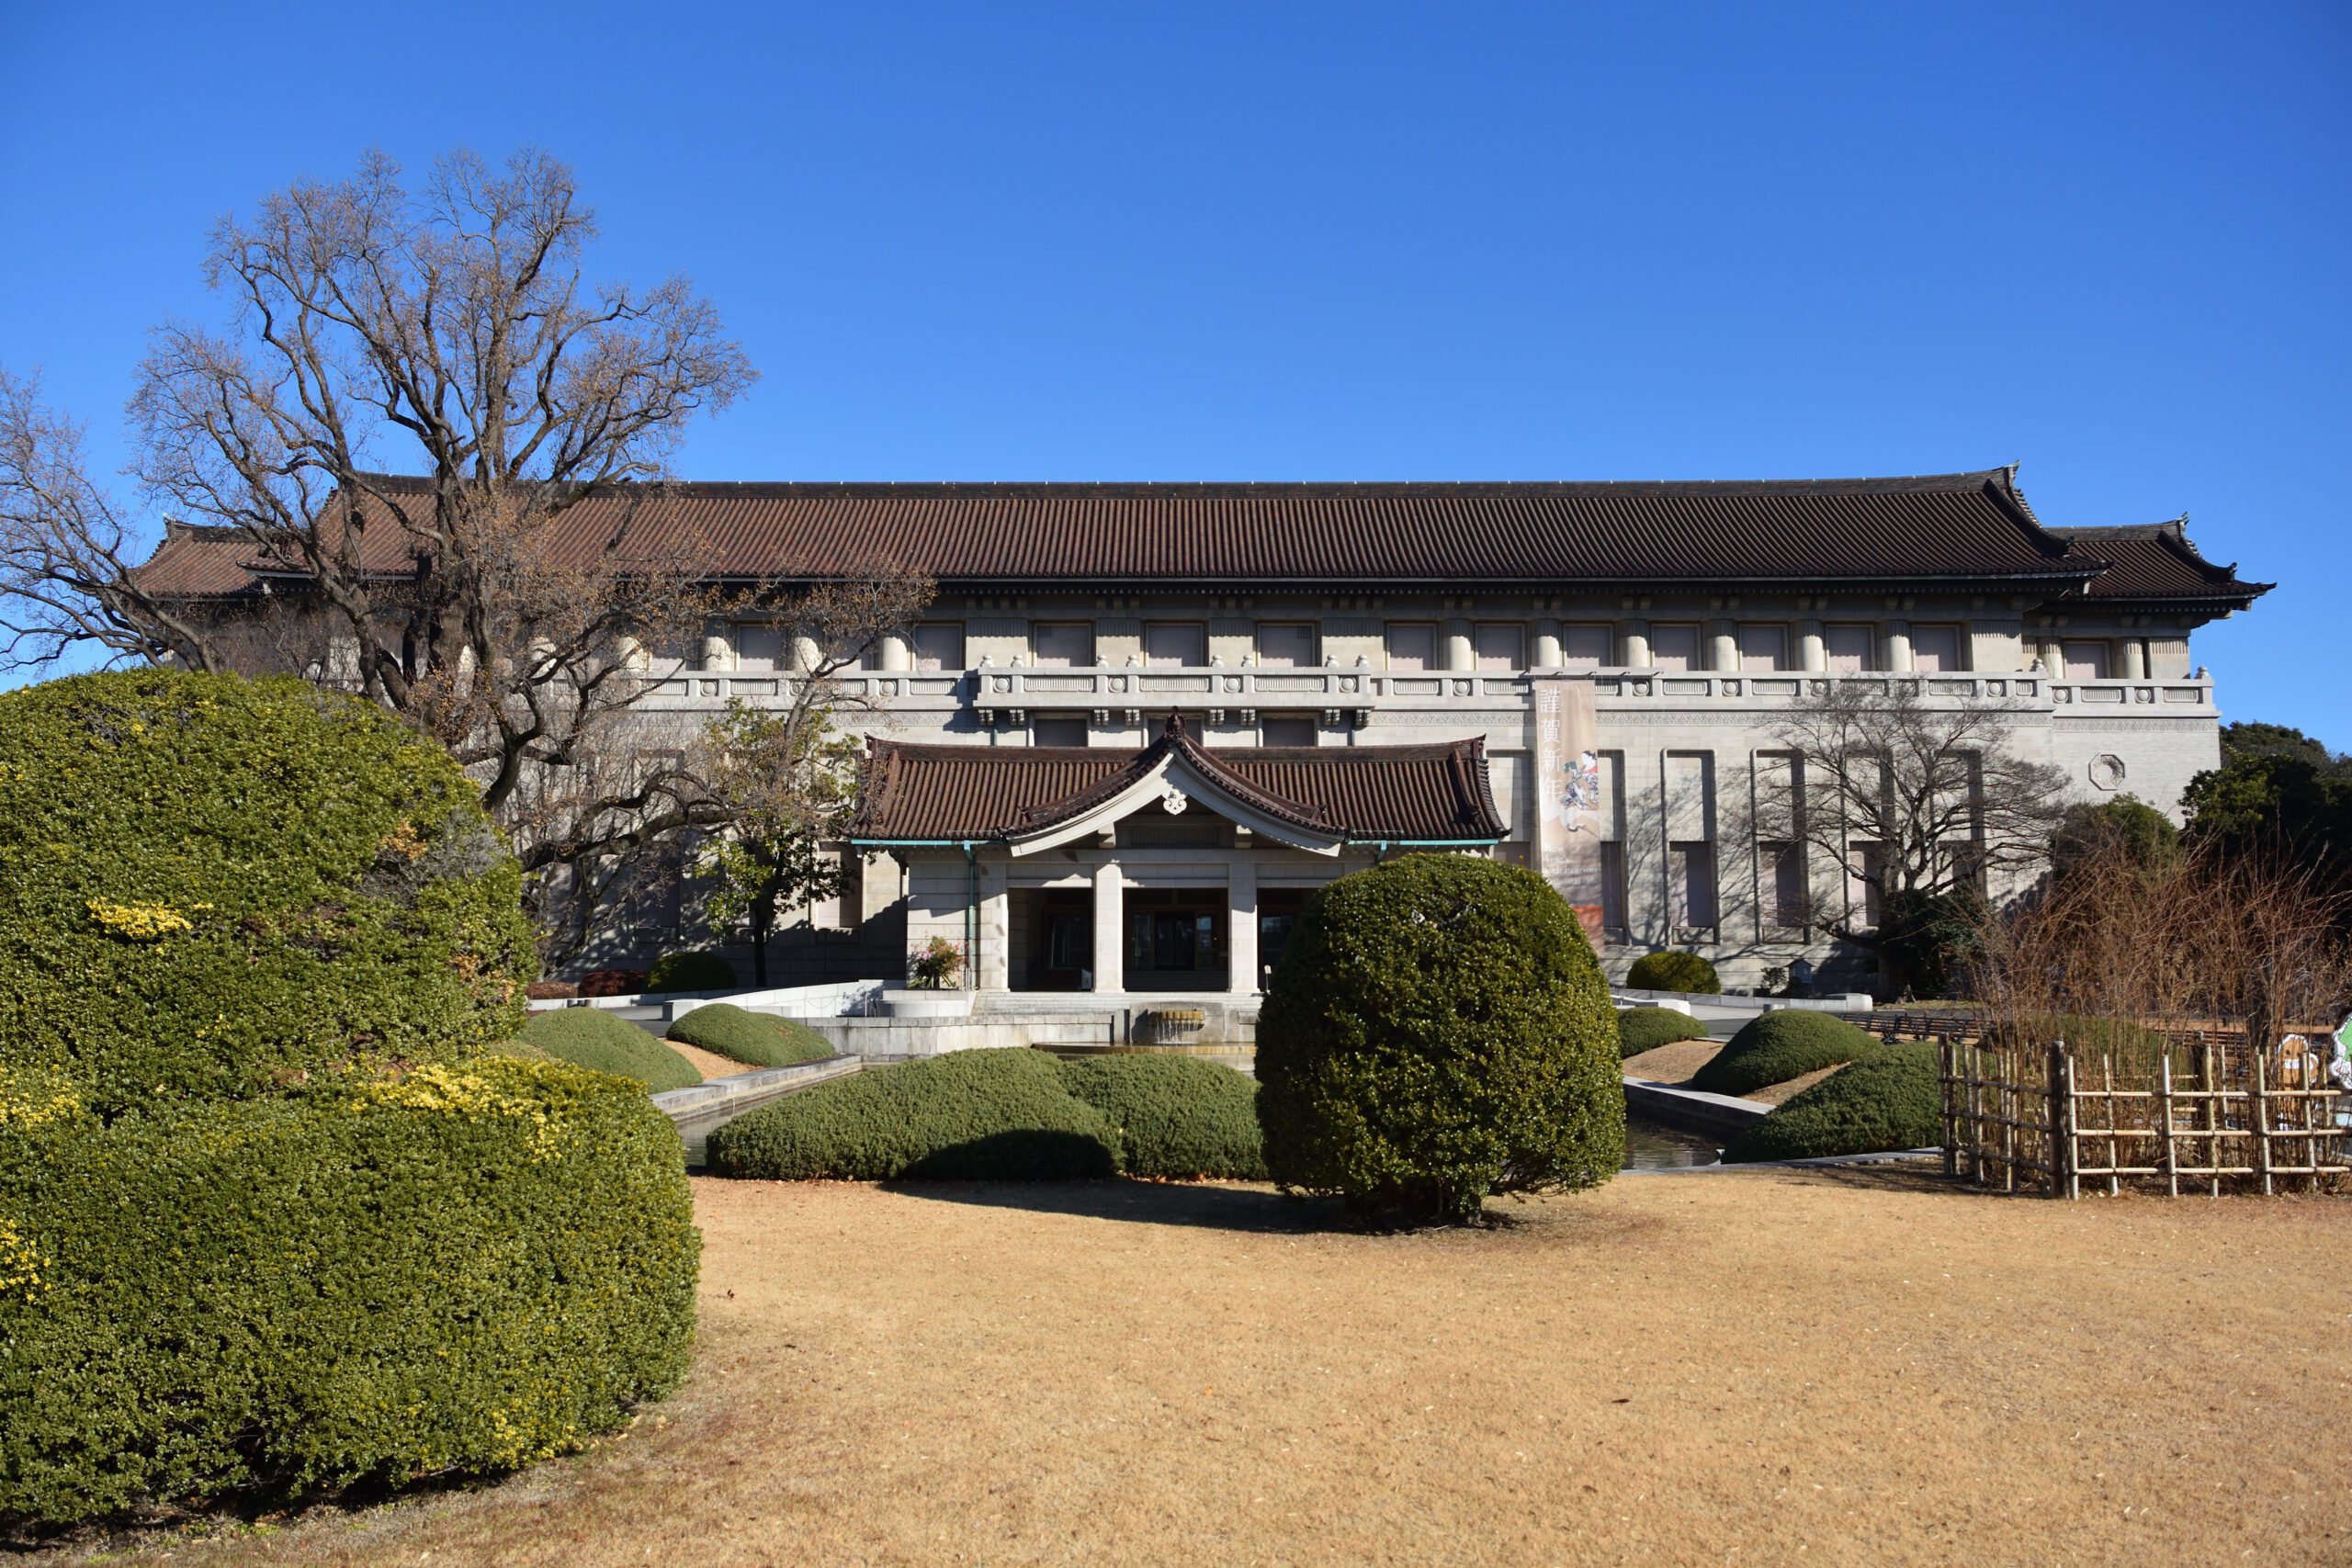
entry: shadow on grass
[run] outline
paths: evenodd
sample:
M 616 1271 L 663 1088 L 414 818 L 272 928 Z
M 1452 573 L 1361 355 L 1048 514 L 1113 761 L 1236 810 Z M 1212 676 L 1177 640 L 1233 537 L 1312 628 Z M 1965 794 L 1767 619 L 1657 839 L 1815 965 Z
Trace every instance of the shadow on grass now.
M 1287 1196 L 1260 1184 L 1171 1181 L 1115 1178 L 1108 1179 L 1045 1182 L 894 1180 L 877 1184 L 882 1190 L 933 1201 L 1093 1218 L 1125 1223 L 1215 1229 L 1257 1235 L 1382 1236 L 1427 1235 L 1448 1232 L 1495 1232 L 1520 1229 L 1528 1220 L 1506 1199 L 1490 1199 L 1476 1220 L 1411 1224 L 1353 1213 L 1340 1199 Z
M 1131 1223 L 1264 1234 L 1302 1235 L 1328 1232 L 1363 1233 L 1366 1228 L 1337 1200 L 1288 1197 L 1263 1186 L 1203 1182 L 1158 1181 L 1114 1178 L 1107 1179 L 1036 1182 L 994 1181 L 893 1180 L 878 1184 L 884 1191 L 926 1200 L 977 1207 L 1012 1209 Z

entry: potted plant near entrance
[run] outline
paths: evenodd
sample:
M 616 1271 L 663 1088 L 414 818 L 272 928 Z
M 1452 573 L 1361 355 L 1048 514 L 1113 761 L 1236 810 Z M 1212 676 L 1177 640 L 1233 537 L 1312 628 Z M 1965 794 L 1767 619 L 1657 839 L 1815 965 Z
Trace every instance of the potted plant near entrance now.
M 914 956 L 910 967 L 910 986 L 904 989 L 892 988 L 884 998 L 891 1016 L 911 1018 L 943 1018 L 968 1016 L 971 1010 L 971 993 L 959 987 L 965 963 L 961 948 L 944 938 L 934 935 Z

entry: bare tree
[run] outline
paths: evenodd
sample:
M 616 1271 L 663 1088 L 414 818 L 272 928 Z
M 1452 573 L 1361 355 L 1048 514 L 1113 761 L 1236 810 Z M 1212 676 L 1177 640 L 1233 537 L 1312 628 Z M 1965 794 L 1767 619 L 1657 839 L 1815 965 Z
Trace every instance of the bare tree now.
M 2052 833 L 2064 815 L 2066 781 L 2062 770 L 2018 755 L 2007 710 L 1980 699 L 1924 697 L 1917 681 L 1895 678 L 1814 681 L 1774 729 L 1780 765 L 1759 769 L 1753 830 L 1759 840 L 1805 851 L 1803 860 L 1835 868 L 1847 887 L 1826 897 L 1804 877 L 1805 907 L 1790 913 L 1841 940 L 1874 949 L 1882 944 L 1882 917 L 1923 897 L 1996 890 L 2047 860 Z
M 219 656 L 202 623 L 139 585 L 134 569 L 152 547 L 151 537 L 87 472 L 82 426 L 42 402 L 37 378 L 19 379 L 0 369 L 0 668 L 19 669 L 50 665 L 76 645 L 96 644 L 111 659 L 180 660 L 198 668 L 218 669 Z
M 2335 1023 L 2352 997 L 2352 953 L 2342 932 L 2346 897 L 2327 889 L 2312 869 L 2272 855 L 2240 853 L 2211 841 L 2154 852 L 2120 833 L 2086 835 L 2047 883 L 2006 910 L 1984 912 L 1973 971 L 1975 995 L 1987 1004 L 1998 1032 L 2013 1041 L 2041 1043 L 2061 1032 L 2106 1037 L 2109 1045 L 2130 1037 L 2096 1021 L 2175 1027 L 2215 1027 L 2244 1020 L 2254 1041 L 2269 1042 L 2289 1027 Z

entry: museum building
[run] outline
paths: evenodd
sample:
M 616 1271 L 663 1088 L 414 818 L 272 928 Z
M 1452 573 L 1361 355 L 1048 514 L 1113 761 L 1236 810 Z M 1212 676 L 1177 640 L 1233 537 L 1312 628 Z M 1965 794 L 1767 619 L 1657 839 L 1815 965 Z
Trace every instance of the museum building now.
M 2008 468 L 1933 476 L 1802 481 L 1398 483 L 686 483 L 670 488 L 728 584 L 792 587 L 886 559 L 933 577 L 939 592 L 923 622 L 879 643 L 847 680 L 872 709 L 843 716 L 871 748 L 850 845 L 866 868 L 848 897 L 813 909 L 775 953 L 786 978 L 902 977 L 909 955 L 940 937 L 968 956 L 967 985 L 990 991 L 1255 992 L 1306 895 L 1329 879 L 1403 852 L 1453 850 L 1544 868 L 1547 800 L 1556 804 L 1538 706 L 1560 702 L 1585 725 L 1587 868 L 1573 890 L 1612 971 L 1663 945 L 1703 953 L 1737 986 L 1803 957 L 1828 978 L 1858 964 L 1805 919 L 1824 901 L 1860 896 L 1846 866 L 1813 863 L 1804 845 L 1758 840 L 1741 804 L 1788 754 L 1774 734 L 1791 704 L 1838 681 L 1912 682 L 1923 700 L 1999 704 L 2018 752 L 2062 766 L 2086 800 L 2128 792 L 2177 815 L 2181 788 L 2219 759 L 2214 682 L 2191 656 L 2192 632 L 2267 591 L 2200 557 L 2180 522 L 2054 528 L 2036 517 Z M 650 722 L 781 700 L 795 660 L 772 630 L 721 625 L 642 705 Z M 147 572 L 224 598 L 254 592 L 240 546 L 191 529 L 164 545 Z M 609 935 L 596 964 L 675 942 L 689 917 L 675 900 Z M 600 525 L 592 501 L 574 510 L 584 534 Z

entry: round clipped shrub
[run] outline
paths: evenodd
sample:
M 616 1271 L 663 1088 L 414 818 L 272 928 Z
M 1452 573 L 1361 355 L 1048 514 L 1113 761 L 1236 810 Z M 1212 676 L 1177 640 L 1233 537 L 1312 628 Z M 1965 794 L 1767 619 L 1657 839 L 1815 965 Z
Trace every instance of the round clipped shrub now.
M 1068 1093 L 1058 1063 L 1044 1053 L 1026 1049 L 967 1050 L 866 1071 L 811 1087 L 712 1130 L 706 1144 L 708 1167 L 717 1175 L 766 1179 L 972 1179 L 1032 1181 L 1110 1177 L 1118 1171 L 1118 1139 L 1100 1111 Z
M 671 1023 L 665 1037 L 753 1066 L 771 1067 L 834 1055 L 837 1049 L 821 1035 L 797 1021 L 752 1012 L 727 1003 L 711 1003 L 697 1007 Z
M 1721 995 L 1722 987 L 1719 976 L 1711 962 L 1694 953 L 1667 949 L 1637 958 L 1629 969 L 1626 984 L 1629 988 L 1691 994 Z
M 1257 1030 L 1258 1104 L 1269 1174 L 1286 1189 L 1344 1196 L 1357 1212 L 1406 1221 L 1475 1214 L 1490 1193 L 1596 1185 L 1615 1174 L 1623 1157 L 1623 1108 L 1615 1026 L 1604 980 L 1573 908 L 1532 873 L 1464 855 L 1409 855 L 1327 885 L 1305 907 L 1273 976 Z
M 517 1038 L 557 1060 L 594 1071 L 634 1078 L 653 1094 L 702 1083 L 702 1074 L 686 1059 L 636 1025 L 592 1006 L 552 1010 L 535 1014 Z
M 1123 1168 L 1128 1174 L 1153 1178 L 1257 1179 L 1266 1175 L 1256 1111 L 1257 1085 L 1244 1074 L 1216 1063 L 1159 1053 L 1122 1053 L 1062 1063 L 1062 1072 L 1069 1092 L 1100 1111 L 1119 1137 Z
M 60 1524 L 204 1502 L 233 1492 L 291 1492 L 504 1469 L 579 1446 L 674 1386 L 689 1365 L 699 1243 L 676 1133 L 630 1086 L 558 1065 L 489 1057 L 388 1079 L 350 1072 L 322 1074 L 295 1091 L 242 1101 L 166 1101 L 103 1127 L 86 1117 L 58 1136 L 18 1113 L 40 1099 L 0 1093 L 0 1517 Z
M 1821 1157 L 1933 1146 L 1940 1141 L 1940 1093 L 1935 1048 L 1926 1044 L 1883 1045 L 1788 1100 L 1736 1137 L 1722 1156 L 1726 1163 Z
M 458 1060 L 518 1027 L 537 958 L 519 903 L 520 870 L 455 763 L 368 704 L 294 681 L 144 670 L 70 677 L 0 695 L 0 1061 L 68 1070 L 104 1114 L 165 1096 L 242 1097 L 350 1060 Z
M 1801 1010 L 1781 1010 L 1762 1014 L 1737 1032 L 1729 1043 L 1691 1077 L 1690 1088 L 1736 1097 L 1826 1067 L 1860 1060 L 1879 1048 L 1879 1043 L 1860 1028 L 1827 1014 Z
M 1621 1059 L 1627 1058 L 1674 1042 L 1708 1037 L 1709 1030 L 1688 1015 L 1668 1009 L 1637 1008 L 1617 1012 L 1618 1043 Z
M 703 950 L 668 953 L 658 959 L 645 976 L 644 989 L 648 994 L 733 989 L 739 985 L 732 964 L 721 954 Z

